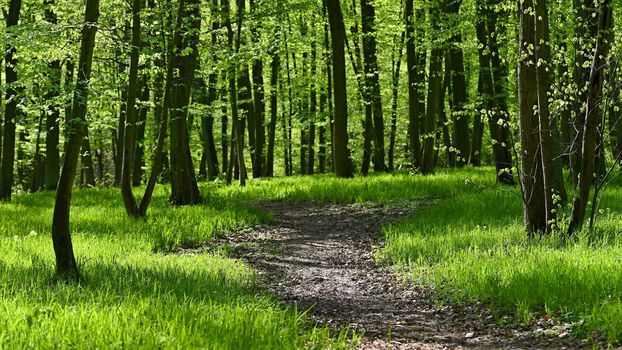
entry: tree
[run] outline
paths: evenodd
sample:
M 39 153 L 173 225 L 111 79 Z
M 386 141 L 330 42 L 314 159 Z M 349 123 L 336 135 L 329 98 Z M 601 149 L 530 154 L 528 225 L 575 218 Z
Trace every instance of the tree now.
M 468 163 L 470 151 L 470 124 L 468 112 L 465 107 L 468 99 L 464 63 L 464 55 L 461 47 L 462 41 L 462 36 L 459 31 L 451 36 L 448 51 L 448 69 L 451 79 L 451 88 L 452 96 L 451 100 L 452 114 L 452 120 L 454 125 L 453 132 L 453 147 L 456 153 L 456 166 L 461 167 Z M 457 16 L 462 4 L 462 0 L 449 0 L 447 7 L 448 13 L 453 16 Z M 451 22 L 456 21 L 452 16 Z
M 352 177 L 353 173 L 348 146 L 348 132 L 346 80 L 345 51 L 345 28 L 340 4 L 339 0 L 326 0 L 325 6 L 327 7 L 331 36 L 333 67 L 334 91 L 333 89 L 334 103 L 334 136 L 333 151 L 336 176 L 344 178 Z
M 44 187 L 48 190 L 53 190 L 57 187 L 60 171 L 60 156 L 59 151 L 60 129 L 60 112 L 57 100 L 60 94 L 61 78 L 61 64 L 60 60 L 54 60 L 48 64 L 49 72 L 49 88 L 44 98 L 49 102 L 49 107 L 45 112 L 45 130 L 46 134 L 45 145 L 45 174 Z M 56 15 L 52 9 L 53 0 L 46 0 L 45 20 L 51 24 L 57 24 L 58 20 Z
M 420 136 L 421 132 L 420 127 L 424 118 L 425 112 L 425 97 L 423 90 L 425 82 L 426 50 L 417 46 L 417 40 L 420 40 L 423 34 L 421 29 L 424 16 L 422 10 L 414 11 L 414 0 L 406 0 L 404 13 L 406 26 L 406 46 L 408 81 L 409 105 L 409 128 L 410 148 L 412 163 L 415 168 L 420 167 L 422 163 L 421 155 L 422 156 Z M 418 25 L 414 24 L 417 20 Z
M 18 110 L 19 95 L 17 86 L 18 82 L 16 68 L 17 60 L 15 57 L 16 50 L 14 45 L 10 44 L 6 47 L 5 56 L 5 78 L 7 87 L 5 97 L 7 102 L 5 108 L 4 125 L 2 129 L 2 146 L 0 178 L 0 200 L 10 202 L 13 188 L 15 148 L 15 126 Z M 9 9 L 6 19 L 6 27 L 9 32 L 17 26 L 19 20 L 21 8 L 21 0 L 10 0 Z
M 99 14 L 99 0 L 87 0 L 85 8 L 85 21 L 82 30 L 82 36 L 77 81 L 75 87 L 71 117 L 66 123 L 68 138 L 65 149 L 65 158 L 62 168 L 57 189 L 52 224 L 52 236 L 56 260 L 56 270 L 59 277 L 66 281 L 79 279 L 79 273 L 74 254 L 70 231 L 70 215 L 71 195 L 75 177 L 81 145 L 82 136 L 86 127 L 86 115 L 96 31 Z
M 379 70 L 376 53 L 376 36 L 375 21 L 376 11 L 374 5 L 368 0 L 360 0 L 361 12 L 362 19 L 361 26 L 363 37 L 362 42 L 365 77 L 364 81 L 369 101 L 366 102 L 372 104 L 373 118 L 373 133 L 374 145 L 373 149 L 374 157 L 374 171 L 386 171 L 385 156 L 384 125 L 382 103 L 382 96 L 380 86 Z
M 177 20 L 173 42 L 174 46 L 173 54 L 169 63 L 179 75 L 174 80 L 171 91 L 170 128 L 171 185 L 171 202 L 176 205 L 186 205 L 199 204 L 202 199 L 199 191 L 189 145 L 189 134 L 187 118 L 189 101 L 194 78 L 198 52 L 198 43 L 201 21 L 199 0 L 179 0 Z
M 597 37 L 590 70 L 586 108 L 583 124 L 581 148 L 578 186 L 573 199 L 572 205 L 571 220 L 568 227 L 568 234 L 571 235 L 582 227 L 584 221 L 590 194 L 594 180 L 596 147 L 597 143 L 597 133 L 601 120 L 601 103 L 604 80 L 605 61 L 610 47 L 606 41 L 606 33 L 611 28 L 612 22 L 610 0 L 603 0 L 599 5 L 599 17 Z

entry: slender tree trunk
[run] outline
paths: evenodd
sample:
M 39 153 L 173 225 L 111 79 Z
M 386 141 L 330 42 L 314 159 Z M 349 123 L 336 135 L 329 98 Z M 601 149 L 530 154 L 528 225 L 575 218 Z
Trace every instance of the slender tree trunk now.
M 333 62 L 334 96 L 335 111 L 334 120 L 334 138 L 333 151 L 336 177 L 347 178 L 354 176 L 348 146 L 347 103 L 346 80 L 345 51 L 345 28 L 340 4 L 339 0 L 326 0 L 326 3 L 330 26 L 332 46 Z
M 306 172 L 308 174 L 313 174 L 315 170 L 315 150 L 316 130 L 317 108 L 317 86 L 316 82 L 317 76 L 317 44 L 314 39 L 311 45 L 311 63 L 310 90 L 309 97 L 310 101 L 309 110 L 309 117 L 308 140 L 307 146 L 308 152 L 308 160 Z
M 139 96 L 139 79 L 138 75 L 139 65 L 139 59 L 141 47 L 141 25 L 140 21 L 141 7 L 141 0 L 132 0 L 132 32 L 130 62 L 129 74 L 127 91 L 126 114 L 126 124 L 123 137 L 124 137 L 123 148 L 121 149 L 122 165 L 120 184 L 124 205 L 128 216 L 138 216 L 138 207 L 133 193 L 132 184 L 136 143 L 138 116 L 138 109 L 136 105 L 136 100 Z
M 144 153 L 144 144 L 146 127 L 146 123 L 148 111 L 148 107 L 144 105 L 138 109 L 137 132 L 135 144 L 135 151 L 133 162 L 133 171 L 132 182 L 133 186 L 139 186 L 143 181 L 144 172 L 143 167 L 145 166 Z M 147 85 L 147 77 L 143 77 L 140 85 L 142 85 L 141 102 L 148 102 L 150 98 L 150 90 Z
M 49 105 L 49 109 L 45 111 L 45 123 L 46 137 L 45 142 L 46 146 L 45 157 L 45 174 L 44 187 L 48 190 L 53 190 L 57 187 L 60 171 L 60 151 L 59 153 L 60 127 L 59 123 L 60 115 L 60 110 L 56 101 L 60 95 L 61 77 L 61 62 L 58 60 L 48 63 L 50 86 L 45 96 L 46 100 L 51 102 Z M 57 17 L 51 8 L 54 0 L 47 0 L 46 4 L 50 8 L 46 8 L 45 15 L 46 20 L 52 24 L 57 24 Z
M 84 185 L 88 187 L 96 187 L 95 172 L 89 132 L 88 125 L 86 125 L 83 134 L 80 159 L 81 159 L 82 171 L 84 175 Z
M 263 168 L 265 161 L 264 153 L 266 140 L 265 119 L 265 101 L 263 71 L 263 60 L 261 55 L 257 55 L 253 61 L 252 67 L 253 83 L 253 99 L 255 124 L 253 130 L 255 142 L 254 147 L 253 178 L 261 178 L 264 172 Z M 251 29 L 251 35 L 254 43 L 258 43 L 261 36 L 261 30 L 260 21 L 256 21 L 254 26 Z M 250 0 L 250 9 L 251 15 L 256 15 L 258 6 L 255 2 L 257 0 Z
M 39 191 L 44 188 L 45 176 L 45 158 L 41 151 L 41 131 L 43 130 L 45 111 L 40 117 L 38 123 L 35 142 L 35 150 L 32 163 L 31 164 L 33 170 L 31 175 L 30 188 L 30 192 L 35 192 Z
M 610 12 L 611 10 L 610 0 L 605 0 L 599 4 L 599 14 L 598 33 L 596 37 L 596 44 L 594 50 L 589 79 L 587 104 L 584 122 L 583 136 L 581 150 L 581 161 L 578 186 L 573 199 L 571 216 L 571 220 L 568 229 L 568 234 L 571 235 L 576 231 L 582 227 L 584 221 L 590 194 L 594 180 L 593 175 L 595 171 L 595 151 L 597 144 L 597 131 L 601 122 L 601 106 L 602 92 L 604 84 L 604 72 L 606 65 L 604 64 L 609 52 L 609 46 L 606 41 L 606 32 L 610 29 L 612 25 Z
M 432 50 L 430 61 L 428 92 L 428 99 L 427 110 L 423 126 L 422 132 L 424 140 L 421 168 L 422 174 L 430 174 L 434 171 L 435 143 L 435 130 L 437 123 L 437 117 L 441 108 L 443 103 L 440 99 L 441 93 L 443 86 L 443 73 L 442 69 L 443 65 L 444 49 L 435 46 Z M 441 8 L 437 6 L 432 8 L 430 13 L 433 25 L 433 30 L 438 30 Z
M 56 260 L 56 270 L 59 277 L 67 281 L 79 279 L 79 273 L 74 255 L 69 226 L 71 195 L 75 177 L 80 150 L 82 137 L 86 123 L 86 114 L 93 54 L 99 13 L 99 0 L 87 0 L 85 10 L 85 23 L 82 30 L 82 38 L 77 81 L 75 89 L 71 119 L 66 122 L 69 138 L 65 152 L 65 158 L 62 168 L 56 193 L 52 227 L 52 236 Z
M 376 33 L 375 24 L 375 8 L 372 2 L 368 0 L 360 0 L 362 20 L 363 46 L 363 53 L 366 87 L 369 91 L 373 112 L 373 133 L 374 145 L 373 149 L 374 157 L 374 171 L 386 171 L 385 154 L 384 123 L 382 104 L 382 96 L 380 86 L 379 70 L 376 52 L 376 41 L 375 37 Z
M 5 72 L 6 92 L 5 97 L 7 102 L 5 106 L 4 124 L 2 130 L 2 148 L 0 178 L 0 201 L 10 201 L 12 193 L 13 187 L 15 148 L 15 126 L 18 113 L 17 107 L 19 98 L 18 90 L 15 85 L 18 83 L 16 68 L 17 60 L 15 57 L 16 50 L 14 46 L 10 44 L 6 46 L 5 57 Z M 18 24 L 21 8 L 21 0 L 11 0 L 9 4 L 9 10 L 6 19 L 6 27 L 8 33 Z
M 268 144 L 266 162 L 264 170 L 264 175 L 267 177 L 274 177 L 274 155 L 276 131 L 276 127 L 278 116 L 278 88 L 280 68 L 280 56 L 279 56 L 277 44 L 275 44 L 271 49 L 270 55 L 272 58 L 271 62 L 270 97 L 270 121 L 268 127 Z M 279 26 L 275 31 L 275 35 L 278 39 Z
M 392 83 L 391 118 L 390 141 L 388 155 L 388 170 L 392 172 L 395 168 L 394 164 L 396 139 L 397 133 L 397 115 L 399 91 L 399 80 L 401 71 L 401 67 L 405 37 L 405 31 L 403 31 L 398 42 L 395 44 L 397 47 L 397 55 L 396 50 L 394 46 L 392 53 Z
M 450 45 L 448 51 L 448 70 L 451 78 L 452 106 L 453 138 L 452 146 L 456 154 L 456 166 L 461 167 L 467 164 L 470 152 L 470 122 L 468 112 L 465 107 L 468 99 L 464 63 L 464 55 L 461 47 L 462 43 L 462 37 L 459 31 L 450 38 Z M 458 15 L 463 0 L 449 0 L 447 6 L 447 10 L 450 15 Z
M 425 99 L 423 91 L 425 84 L 426 51 L 420 47 L 417 47 L 417 43 L 423 36 L 421 25 L 416 25 L 415 21 L 420 23 L 424 22 L 424 16 L 421 10 L 415 13 L 413 4 L 414 0 L 405 0 L 406 41 L 407 62 L 408 80 L 409 104 L 409 144 L 412 164 L 416 169 L 422 165 L 421 128 L 425 113 Z
M 542 154 L 540 150 L 540 122 L 538 114 L 533 111 L 538 108 L 538 89 L 536 72 L 532 63 L 534 59 L 533 55 L 534 51 L 529 48 L 534 46 L 535 15 L 533 1 L 527 0 L 519 4 L 520 24 L 520 53 L 525 57 L 519 61 L 518 72 L 518 88 L 519 104 L 522 165 L 522 172 L 521 176 L 524 207 L 524 221 L 527 232 L 531 235 L 547 232 L 546 204 L 542 163 Z

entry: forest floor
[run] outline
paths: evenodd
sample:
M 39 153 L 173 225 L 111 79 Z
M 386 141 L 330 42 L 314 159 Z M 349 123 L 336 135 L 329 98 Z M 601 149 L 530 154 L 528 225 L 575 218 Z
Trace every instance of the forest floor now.
M 329 205 L 312 202 L 273 201 L 252 203 L 275 216 L 277 223 L 242 230 L 218 242 L 217 247 L 227 250 L 229 255 L 243 259 L 257 271 L 261 286 L 286 303 L 308 313 L 320 324 L 325 324 L 336 330 L 347 328 L 363 335 L 359 349 L 421 349 L 474 348 L 515 349 L 545 348 L 556 349 L 587 347 L 585 343 L 571 336 L 568 328 L 549 319 L 536 320 L 528 326 L 517 324 L 510 315 L 504 318 L 504 325 L 483 305 L 456 305 L 435 299 L 433 290 L 397 278 L 394 270 L 377 262 L 376 254 L 382 245 L 381 226 L 412 215 L 419 207 L 430 205 L 429 201 L 412 202 L 408 206 L 374 205 Z

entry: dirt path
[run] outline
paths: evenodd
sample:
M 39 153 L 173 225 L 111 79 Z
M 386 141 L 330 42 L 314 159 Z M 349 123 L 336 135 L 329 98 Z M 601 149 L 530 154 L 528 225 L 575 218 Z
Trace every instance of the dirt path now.
M 482 307 L 456 307 L 435 305 L 430 291 L 407 287 L 395 278 L 391 270 L 374 261 L 373 252 L 380 244 L 380 226 L 407 215 L 415 209 L 376 207 L 331 205 L 321 205 L 309 203 L 270 202 L 255 204 L 274 215 L 278 221 L 276 225 L 245 230 L 229 239 L 233 247 L 233 254 L 244 259 L 258 271 L 263 286 L 289 305 L 297 305 L 299 310 L 307 310 L 318 322 L 337 328 L 347 325 L 366 336 L 360 349 L 389 349 L 502 348 L 506 349 L 559 348 L 580 348 L 583 344 L 563 334 L 563 330 L 546 330 L 547 326 L 535 326 L 528 329 L 501 327 L 495 324 L 491 315 Z

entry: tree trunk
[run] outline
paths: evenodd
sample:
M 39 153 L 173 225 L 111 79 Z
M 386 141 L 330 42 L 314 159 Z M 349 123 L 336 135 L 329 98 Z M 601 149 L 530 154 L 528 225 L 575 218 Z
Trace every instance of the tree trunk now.
M 335 115 L 334 116 L 334 138 L 333 151 L 336 176 L 342 178 L 348 178 L 353 176 L 353 171 L 351 163 L 348 145 L 347 104 L 346 79 L 345 52 L 345 28 L 339 0 L 326 0 L 327 9 L 332 41 L 334 92 Z
M 65 158 L 57 187 L 52 226 L 52 236 L 56 260 L 56 268 L 58 276 L 66 281 L 79 279 L 79 273 L 74 255 L 69 225 L 71 196 L 81 145 L 82 138 L 86 123 L 86 114 L 93 54 L 99 13 L 99 0 L 87 0 L 85 10 L 85 23 L 82 30 L 82 38 L 77 81 L 75 89 L 71 119 L 66 122 L 69 138 L 65 152 Z
M 489 118 L 489 127 L 493 144 L 493 150 L 498 182 L 511 185 L 515 184 L 512 170 L 513 166 L 511 132 L 509 129 L 509 115 L 508 111 L 506 85 L 508 78 L 508 72 L 507 65 L 501 60 L 498 39 L 499 33 L 504 30 L 501 26 L 497 27 L 497 21 L 498 17 L 497 12 L 492 10 L 490 2 L 488 3 L 486 16 L 488 33 L 490 33 L 489 42 L 494 90 L 494 94 L 492 99 L 493 109 Z M 501 0 L 493 0 L 494 4 Z
M 420 10 L 415 14 L 413 7 L 413 0 L 406 0 L 405 5 L 406 41 L 408 79 L 409 105 L 409 144 L 413 166 L 418 169 L 422 164 L 421 134 L 425 111 L 425 99 L 423 90 L 425 85 L 426 50 L 417 46 L 417 40 L 422 40 L 423 36 L 421 25 L 417 26 L 414 21 L 421 23 L 425 22 L 424 13 Z
M 138 110 L 137 131 L 135 146 L 135 153 L 133 161 L 133 171 L 132 182 L 133 186 L 139 186 L 143 181 L 144 172 L 143 167 L 145 166 L 144 153 L 144 145 L 147 115 L 149 108 L 143 104 Z M 141 82 L 142 88 L 142 94 L 140 100 L 145 103 L 149 101 L 150 97 L 150 90 L 147 85 L 147 77 L 143 77 Z
M 253 88 L 253 98 L 255 126 L 253 130 L 255 142 L 253 146 L 254 151 L 253 172 L 253 178 L 259 178 L 263 176 L 263 168 L 265 161 L 264 152 L 266 139 L 265 134 L 265 101 L 263 71 L 263 61 L 260 54 L 255 57 L 252 66 Z M 258 43 L 261 36 L 260 32 L 261 30 L 260 21 L 254 21 L 255 25 L 251 29 L 251 35 L 254 43 Z M 257 14 L 257 5 L 254 0 L 250 0 L 250 11 L 253 16 Z
M 606 41 L 606 33 L 611 27 L 612 23 L 610 0 L 605 0 L 599 4 L 599 15 L 598 32 L 591 67 L 588 88 L 588 95 L 584 123 L 583 136 L 581 150 L 581 162 L 578 175 L 579 179 L 578 187 L 575 193 L 572 206 L 571 219 L 568 229 L 568 234 L 571 235 L 582 227 L 584 222 L 590 193 L 594 180 L 593 175 L 595 171 L 595 151 L 597 144 L 597 131 L 601 122 L 601 106 L 602 92 L 604 84 L 604 71 L 606 67 L 605 63 L 609 50 L 609 46 Z
M 49 109 L 45 111 L 45 125 L 46 137 L 45 142 L 46 146 L 45 157 L 45 175 L 44 186 L 46 190 L 55 190 L 58 183 L 60 168 L 60 148 L 59 144 L 60 136 L 60 124 L 59 126 L 60 112 L 59 107 L 56 101 L 60 95 L 61 77 L 61 63 L 58 59 L 48 64 L 50 84 L 45 97 L 47 101 L 52 101 L 49 105 Z M 45 12 L 45 17 L 48 22 L 52 24 L 57 24 L 57 17 L 51 8 L 54 0 L 47 0 L 45 5 L 50 6 Z
M 388 170 L 392 172 L 395 168 L 394 162 L 395 154 L 395 149 L 397 130 L 397 114 L 399 90 L 399 80 L 401 71 L 401 67 L 405 37 L 405 31 L 403 31 L 398 42 L 395 44 L 397 47 L 397 56 L 394 47 L 392 51 L 392 92 L 391 115 L 391 120 L 390 139 L 388 155 Z
M 310 98 L 309 112 L 307 150 L 308 148 L 308 160 L 306 172 L 308 174 L 313 174 L 315 170 L 315 148 L 316 130 L 317 108 L 317 86 L 316 82 L 317 78 L 317 44 L 314 40 L 311 44 L 311 70 L 309 100 Z
M 456 166 L 461 167 L 467 164 L 470 152 L 470 124 L 468 112 L 465 107 L 468 99 L 464 65 L 464 55 L 461 47 L 462 43 L 462 37 L 460 32 L 451 36 L 448 57 L 449 73 L 451 77 L 452 105 L 453 137 L 453 148 L 456 154 Z M 448 13 L 455 16 L 458 14 L 463 0 L 450 0 L 447 6 Z
M 379 69 L 377 60 L 376 47 L 377 46 L 375 37 L 376 33 L 375 24 L 375 8 L 373 3 L 368 0 L 360 0 L 361 7 L 363 43 L 363 55 L 365 75 L 365 82 L 366 88 L 369 92 L 370 101 L 373 111 L 373 133 L 374 145 L 373 149 L 374 159 L 374 171 L 386 171 L 385 154 L 384 123 L 382 105 L 382 97 L 380 85 Z
M 173 42 L 175 46 L 173 55 L 170 63 L 179 73 L 179 77 L 175 79 L 172 89 L 171 103 L 170 130 L 171 180 L 171 200 L 174 205 L 186 205 L 199 204 L 201 199 L 189 146 L 189 134 L 187 118 L 188 108 L 198 53 L 198 43 L 201 20 L 200 13 L 200 0 L 180 0 L 175 34 Z
M 140 21 L 141 5 L 141 0 L 132 0 L 132 32 L 130 62 L 129 74 L 127 91 L 126 114 L 126 122 L 123 146 L 120 150 L 122 159 L 122 169 L 120 181 L 121 192 L 127 215 L 130 216 L 138 216 L 138 209 L 132 187 L 132 182 L 134 166 L 134 156 L 135 156 L 138 116 L 138 109 L 136 105 L 136 100 L 139 96 L 139 80 L 138 76 L 139 64 L 139 59 L 141 47 L 141 25 Z
M 82 170 L 84 175 L 84 181 L 83 185 L 89 187 L 96 187 L 95 172 L 91 147 L 89 131 L 87 124 L 84 129 L 82 142 L 80 159 L 81 159 Z
M 428 101 L 426 114 L 422 132 L 424 140 L 421 168 L 422 174 L 430 174 L 434 171 L 435 145 L 435 130 L 437 123 L 437 117 L 441 108 L 443 103 L 440 99 L 441 93 L 443 86 L 442 72 L 443 65 L 444 49 L 435 46 L 432 50 L 430 61 L 428 92 Z M 434 32 L 438 29 L 441 8 L 437 6 L 430 9 Z
M 14 56 L 16 51 L 15 47 L 10 44 L 6 47 L 5 56 L 5 73 L 6 91 L 5 96 L 7 102 L 5 108 L 4 124 L 2 130 L 2 148 L 0 178 L 0 201 L 10 201 L 12 193 L 13 187 L 15 148 L 15 124 L 18 113 L 17 106 L 19 98 L 18 94 L 18 90 L 15 85 L 18 83 L 16 68 L 17 60 Z M 7 31 L 12 30 L 18 24 L 21 8 L 21 0 L 10 0 L 9 9 L 6 19 L 6 27 Z
M 264 175 L 267 177 L 274 177 L 274 155 L 276 131 L 276 127 L 278 116 L 278 89 L 280 66 L 280 57 L 278 51 L 278 44 L 275 43 L 271 49 L 270 55 L 272 59 L 271 61 L 270 98 L 270 121 L 268 127 L 268 144 L 266 162 L 264 169 Z M 279 27 L 278 25 L 274 36 L 278 39 Z

